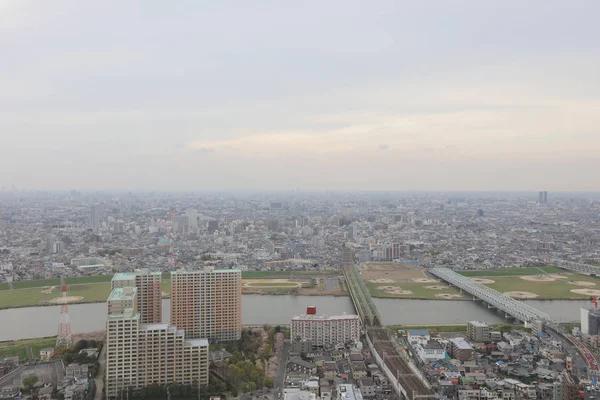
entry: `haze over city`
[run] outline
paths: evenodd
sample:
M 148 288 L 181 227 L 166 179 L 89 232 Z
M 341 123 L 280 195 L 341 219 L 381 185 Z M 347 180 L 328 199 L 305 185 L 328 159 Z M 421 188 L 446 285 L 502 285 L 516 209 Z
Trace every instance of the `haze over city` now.
M 430 1 L 426 2 L 358 1 L 244 3 L 240 2 L 84 2 L 72 0 L 54 1 L 0 1 L 0 137 L 0 169 L 0 186 L 30 189 L 211 190 L 245 189 L 270 190 L 507 190 L 600 191 L 596 172 L 600 169 L 600 96 L 597 16 L 600 10 L 598 1 L 504 1 L 500 2 Z

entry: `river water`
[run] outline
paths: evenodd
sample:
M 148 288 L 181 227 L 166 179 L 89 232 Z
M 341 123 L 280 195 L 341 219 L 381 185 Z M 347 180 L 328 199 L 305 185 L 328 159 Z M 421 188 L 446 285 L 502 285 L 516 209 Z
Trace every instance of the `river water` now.
M 480 302 L 461 301 L 392 299 L 373 299 L 385 325 L 409 324 L 463 324 L 470 320 L 479 320 L 491 323 L 500 323 L 505 321 L 503 314 L 488 308 Z M 291 317 L 303 313 L 307 305 L 316 306 L 318 313 L 330 315 L 349 314 L 356 313 L 349 297 L 317 296 L 243 295 L 243 323 L 247 325 L 258 324 L 289 324 Z M 0 310 L 0 341 L 51 336 L 56 335 L 60 312 L 60 306 L 47 306 Z M 104 330 L 106 317 L 106 303 L 92 303 L 90 304 L 78 304 L 69 306 L 69 314 L 73 333 L 81 333 Z M 551 318 L 560 322 L 571 322 L 579 319 L 581 307 L 590 305 L 588 300 L 555 300 L 549 301 L 529 300 L 525 302 L 536 308 L 549 314 Z M 163 301 L 163 322 L 169 322 L 169 299 Z

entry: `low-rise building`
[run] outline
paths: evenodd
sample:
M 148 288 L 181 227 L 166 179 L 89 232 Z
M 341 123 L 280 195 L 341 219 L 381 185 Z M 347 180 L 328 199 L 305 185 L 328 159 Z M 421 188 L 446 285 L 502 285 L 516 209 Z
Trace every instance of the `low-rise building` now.
M 310 341 L 314 346 L 321 347 L 330 345 L 334 346 L 341 343 L 354 342 L 360 340 L 360 319 L 358 315 L 345 315 L 333 316 L 317 315 L 315 307 L 309 307 L 306 314 L 294 317 L 291 322 L 291 338 L 292 342 L 303 341 Z
M 446 352 L 443 347 L 440 343 L 434 340 L 430 340 L 424 345 L 418 343 L 414 345 L 414 347 L 417 357 L 424 363 L 438 360 L 446 358 Z
M 470 340 L 477 342 L 487 342 L 491 341 L 490 331 L 490 327 L 487 323 L 479 321 L 468 321 L 467 328 L 467 335 Z
M 374 397 L 376 394 L 376 386 L 373 379 L 372 378 L 364 377 L 366 378 L 361 378 L 359 381 L 360 389 L 363 396 L 364 397 Z
M 459 337 L 450 339 L 451 347 L 451 357 L 461 361 L 470 361 L 473 357 L 474 351 L 471 345 L 463 338 Z
M 292 371 L 299 372 L 309 375 L 313 375 L 317 373 L 317 366 L 314 364 L 304 360 L 298 357 L 293 357 L 295 358 L 290 359 L 288 363 L 289 366 Z
M 412 344 L 416 342 L 416 343 L 420 343 L 422 345 L 426 345 L 429 340 L 431 340 L 431 338 L 430 334 L 428 330 L 408 330 L 407 333 L 407 338 L 408 342 Z

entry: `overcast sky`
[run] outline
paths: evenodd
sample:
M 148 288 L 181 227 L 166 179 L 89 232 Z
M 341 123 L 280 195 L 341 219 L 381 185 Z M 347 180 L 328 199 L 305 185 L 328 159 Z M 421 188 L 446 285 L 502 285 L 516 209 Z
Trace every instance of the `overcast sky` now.
M 0 0 L 0 186 L 49 189 L 208 190 L 242 189 L 471 190 L 600 190 L 600 0 L 490 0 L 356 1 L 352 0 L 266 1 Z

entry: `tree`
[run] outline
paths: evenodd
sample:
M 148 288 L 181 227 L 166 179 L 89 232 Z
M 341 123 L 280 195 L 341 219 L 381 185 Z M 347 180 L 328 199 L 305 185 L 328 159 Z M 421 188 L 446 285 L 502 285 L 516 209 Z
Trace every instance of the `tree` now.
M 23 386 L 30 390 L 38 383 L 39 379 L 36 375 L 32 375 L 23 379 Z

